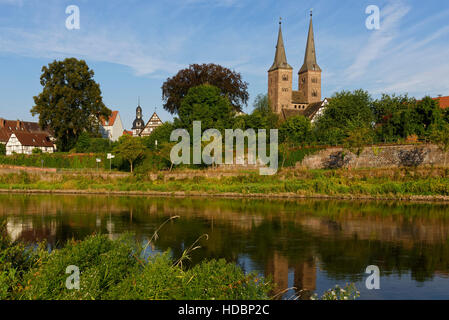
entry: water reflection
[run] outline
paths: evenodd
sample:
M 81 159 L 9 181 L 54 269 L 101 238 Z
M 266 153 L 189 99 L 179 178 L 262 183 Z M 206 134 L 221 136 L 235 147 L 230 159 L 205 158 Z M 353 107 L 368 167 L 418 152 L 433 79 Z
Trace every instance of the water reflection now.
M 7 231 L 13 239 L 28 242 L 47 240 L 51 246 L 59 246 L 70 238 L 80 239 L 95 232 L 106 234 L 113 240 L 125 232 L 132 232 L 139 239 L 150 238 L 155 229 L 169 217 L 179 215 L 180 219 L 166 224 L 152 250 L 163 251 L 171 248 L 174 256 L 179 257 L 183 250 L 203 234 L 209 234 L 209 240 L 201 242 L 202 248 L 192 255 L 192 264 L 198 263 L 201 259 L 224 258 L 240 265 L 247 271 L 255 271 L 272 278 L 277 285 L 276 292 L 285 292 L 284 299 L 293 293 L 307 299 L 314 291 L 321 292 L 337 283 L 356 282 L 359 288 L 363 290 L 366 266 L 373 264 L 380 266 L 382 274 L 381 286 L 394 288 L 374 292 L 362 291 L 362 296 L 376 298 L 415 298 L 449 298 L 449 209 L 447 205 L 434 203 L 408 204 L 377 202 L 316 201 L 311 200 L 289 201 L 166 198 L 78 196 L 52 196 L 0 195 L 0 217 L 7 219 Z

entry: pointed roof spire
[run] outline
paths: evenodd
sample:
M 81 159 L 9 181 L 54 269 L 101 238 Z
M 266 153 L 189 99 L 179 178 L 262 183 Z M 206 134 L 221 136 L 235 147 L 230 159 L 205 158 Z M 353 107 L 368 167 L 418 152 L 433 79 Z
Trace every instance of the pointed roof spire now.
M 318 65 L 316 59 L 316 55 L 314 39 L 313 25 L 312 18 L 312 9 L 310 12 L 310 20 L 308 36 L 305 54 L 304 61 L 304 63 L 299 72 L 300 73 L 302 73 L 308 71 L 321 71 L 321 69 Z
M 278 39 L 277 41 L 275 57 L 273 64 L 269 70 L 267 71 L 273 71 L 281 68 L 284 69 L 293 69 L 287 62 L 284 45 L 283 41 L 281 23 L 282 25 L 282 18 L 280 18 L 279 25 Z

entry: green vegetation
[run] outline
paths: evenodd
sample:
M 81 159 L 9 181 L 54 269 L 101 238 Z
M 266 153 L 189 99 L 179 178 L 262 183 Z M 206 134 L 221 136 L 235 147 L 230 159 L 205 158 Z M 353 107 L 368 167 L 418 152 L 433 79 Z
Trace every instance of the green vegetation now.
M 62 61 L 55 61 L 42 68 L 42 73 L 40 80 L 43 90 L 39 95 L 34 97 L 35 106 L 31 110 L 32 116 L 39 115 L 39 123 L 42 128 L 51 129 L 54 133 L 59 151 L 70 151 L 76 143 L 81 133 L 85 131 L 95 133 L 99 133 L 99 124 L 98 122 L 100 118 L 109 118 L 111 111 L 106 107 L 102 101 L 100 86 L 93 80 L 94 72 L 90 70 L 85 61 L 74 58 L 67 58 Z
M 110 153 L 117 144 L 116 142 L 111 142 L 109 139 L 101 138 L 93 136 L 87 132 L 80 133 L 80 135 L 75 146 L 71 151 L 73 153 Z
M 42 154 L 35 154 L 29 155 L 17 154 L 9 156 L 0 156 L 0 165 L 26 166 L 31 167 L 58 168 L 56 169 L 93 169 L 97 168 L 96 158 L 102 159 L 101 168 L 108 169 L 109 167 L 109 162 L 106 158 L 106 154 L 81 154 L 59 153 L 48 154 L 47 152 Z
M 114 151 L 117 155 L 126 161 L 128 161 L 130 165 L 130 171 L 133 172 L 133 166 L 134 162 L 144 156 L 144 146 L 141 138 L 136 138 L 132 137 L 125 135 L 119 138 L 119 142 Z
M 0 156 L 5 155 L 6 155 L 6 145 L 1 143 L 0 144 Z
M 362 196 L 396 198 L 415 196 L 449 196 L 449 171 L 444 169 L 429 169 L 420 170 L 414 169 L 396 169 L 376 170 L 372 169 L 346 170 L 285 170 L 274 176 L 260 176 L 257 171 L 245 173 L 236 176 L 216 178 L 207 178 L 200 176 L 175 180 L 174 176 L 165 178 L 162 173 L 152 179 L 148 175 L 141 173 L 124 178 L 110 177 L 103 177 L 95 175 L 46 174 L 45 178 L 24 172 L 19 174 L 5 174 L 0 177 L 0 188 L 11 190 L 90 190 L 100 192 L 122 191 L 157 192 L 182 192 L 191 193 L 200 192 L 214 194 L 226 193 L 247 194 L 261 194 L 270 195 L 287 193 L 305 196 L 323 195 L 334 196 L 349 196 L 353 197 Z
M 180 107 L 178 111 L 178 117 L 174 120 L 175 127 L 189 129 L 192 137 L 193 121 L 201 121 L 201 127 L 202 131 L 213 128 L 218 130 L 224 134 L 224 129 L 232 128 L 233 112 L 233 108 L 229 100 L 222 95 L 219 88 L 209 85 L 202 85 L 191 88 L 183 99 Z
M 176 75 L 166 80 L 162 86 L 162 97 L 164 101 L 163 108 L 173 114 L 177 114 L 184 98 L 188 93 L 191 88 L 205 84 L 209 84 L 218 88 L 222 96 L 227 98 L 235 111 L 241 111 L 243 106 L 247 104 L 249 96 L 247 89 L 249 84 L 243 81 L 240 74 L 227 68 L 214 64 L 191 64 L 188 68 L 180 70 Z
M 143 256 L 145 249 L 136 244 L 129 236 L 113 241 L 104 236 L 99 235 L 91 236 L 82 241 L 71 240 L 61 249 L 54 249 L 49 253 L 45 248 L 45 243 L 40 244 L 37 249 L 28 247 L 20 243 L 12 243 L 2 228 L 0 240 L 0 299 L 20 299 L 33 300 L 68 299 L 72 300 L 143 299 L 147 300 L 186 299 L 268 299 L 269 283 L 253 274 L 245 275 L 241 269 L 234 264 L 227 263 L 223 260 L 205 261 L 189 269 L 185 269 L 178 263 L 174 263 L 169 252 L 148 257 Z M 66 268 L 73 265 L 80 269 L 80 290 L 66 288 L 66 279 L 71 274 L 66 274 Z

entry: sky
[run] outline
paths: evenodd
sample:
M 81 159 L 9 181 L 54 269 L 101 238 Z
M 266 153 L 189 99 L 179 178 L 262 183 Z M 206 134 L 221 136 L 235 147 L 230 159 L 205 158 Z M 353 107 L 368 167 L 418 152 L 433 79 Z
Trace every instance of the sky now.
M 322 97 L 331 97 L 336 91 L 362 88 L 369 91 L 375 98 L 384 93 L 408 94 L 415 97 L 449 95 L 449 0 L 386 0 L 382 1 L 348 0 L 159 0 L 0 0 L 0 118 L 38 121 L 30 113 L 34 97 L 42 91 L 39 79 L 42 67 L 53 61 L 70 57 L 83 58 L 95 73 L 94 79 L 100 84 L 104 103 L 111 109 L 119 111 L 125 128 L 131 129 L 139 96 L 146 122 L 155 110 L 164 122 L 172 120 L 172 115 L 163 109 L 161 86 L 164 81 L 192 63 L 217 63 L 241 73 L 243 80 L 249 83 L 250 102 L 243 110 L 250 113 L 256 94 L 267 93 L 267 71 L 273 62 L 279 22 L 281 16 L 287 58 L 296 75 L 303 62 L 309 21 L 309 13 L 312 8 L 318 65 L 322 68 Z M 80 29 L 66 29 L 66 7 L 76 5 L 80 12 Z M 370 15 L 365 12 L 368 5 L 376 5 L 380 10 L 380 26 L 378 30 L 368 29 L 365 22 Z M 292 88 L 298 87 L 296 76 Z

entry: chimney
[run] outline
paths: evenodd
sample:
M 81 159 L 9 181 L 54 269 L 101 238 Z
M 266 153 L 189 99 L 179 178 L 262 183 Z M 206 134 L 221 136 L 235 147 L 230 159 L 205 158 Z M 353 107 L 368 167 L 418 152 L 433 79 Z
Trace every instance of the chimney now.
M 0 128 L 4 128 L 5 126 L 5 119 L 1 118 L 0 119 Z

